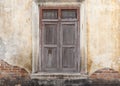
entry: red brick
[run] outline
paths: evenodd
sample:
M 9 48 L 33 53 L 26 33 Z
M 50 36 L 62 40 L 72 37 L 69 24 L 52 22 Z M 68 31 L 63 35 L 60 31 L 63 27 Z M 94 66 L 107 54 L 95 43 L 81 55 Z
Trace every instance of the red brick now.
M 120 79 L 120 75 L 119 72 L 112 69 L 107 68 L 103 68 L 105 69 L 98 70 L 93 73 L 90 77 L 90 78 L 95 79 L 103 79 L 107 80 L 116 79 Z
M 28 76 L 28 74 L 27 71 L 24 69 L 16 66 L 9 65 L 8 63 L 4 62 L 3 60 L 0 60 L 0 70 L 2 73 L 0 74 L 0 78 L 3 78 L 3 77 L 12 77 L 12 78 L 15 78 L 15 77 L 25 77 L 25 76 Z M 2 74 L 3 73 L 3 74 Z

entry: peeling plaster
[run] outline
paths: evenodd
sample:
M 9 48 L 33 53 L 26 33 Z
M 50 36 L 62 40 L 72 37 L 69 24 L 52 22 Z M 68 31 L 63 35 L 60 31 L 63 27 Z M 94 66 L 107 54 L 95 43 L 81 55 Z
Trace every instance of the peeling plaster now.
M 0 35 L 1 39 L 3 39 L 4 40 L 6 52 L 2 55 L 4 55 L 4 60 L 10 64 L 12 65 L 19 66 L 26 69 L 29 72 L 31 72 L 31 64 L 32 52 L 32 48 L 31 27 L 31 16 L 32 4 L 32 0 L 4 0 L 2 3 L 3 6 L 0 6 L 0 32 L 3 32 Z
M 88 63 L 88 73 L 90 74 L 99 69 L 106 67 L 112 68 L 120 72 L 120 24 L 120 1 L 118 0 L 87 0 L 85 1 L 86 5 L 86 13 L 87 21 L 86 25 L 87 29 L 87 49 L 88 55 L 87 53 Z M 32 0 L 0 0 L 0 32 L 2 32 L 0 35 L 0 48 L 1 46 L 0 50 L 0 58 L 4 58 L 5 61 L 12 65 L 14 65 L 19 66 L 24 68 L 29 72 L 31 72 L 31 68 L 32 62 L 31 64 L 32 56 L 32 31 L 31 33 L 32 26 L 31 21 L 32 23 Z

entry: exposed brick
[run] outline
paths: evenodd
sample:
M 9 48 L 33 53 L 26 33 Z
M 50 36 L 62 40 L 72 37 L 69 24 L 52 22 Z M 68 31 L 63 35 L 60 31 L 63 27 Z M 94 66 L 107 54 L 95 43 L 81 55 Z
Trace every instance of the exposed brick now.
M 2 60 L 0 60 L 0 78 L 11 77 L 9 78 L 14 79 L 16 77 L 28 77 L 28 72 L 24 69 L 17 66 L 14 66 L 10 65 L 6 62 Z
M 93 73 L 90 77 L 90 78 L 95 79 L 100 79 L 109 80 L 120 79 L 120 75 L 119 72 L 114 70 L 110 68 L 104 68 L 99 70 L 98 70 Z

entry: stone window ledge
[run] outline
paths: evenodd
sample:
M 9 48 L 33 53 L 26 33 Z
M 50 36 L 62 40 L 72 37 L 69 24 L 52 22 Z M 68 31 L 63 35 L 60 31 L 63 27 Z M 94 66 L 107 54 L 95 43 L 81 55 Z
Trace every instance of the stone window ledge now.
M 31 76 L 32 79 L 87 79 L 88 77 L 88 75 L 83 73 L 84 74 L 78 73 L 43 73 L 39 72 L 41 73 L 33 73 Z

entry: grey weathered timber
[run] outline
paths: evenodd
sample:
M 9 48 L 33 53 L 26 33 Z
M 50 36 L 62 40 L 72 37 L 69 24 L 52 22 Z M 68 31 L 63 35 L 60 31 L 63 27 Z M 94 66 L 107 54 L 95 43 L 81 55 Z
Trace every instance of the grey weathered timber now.
M 69 21 L 71 22 L 66 21 L 68 22 L 61 22 L 61 54 L 62 54 L 60 58 L 61 58 L 61 67 L 64 72 L 68 72 L 66 71 L 71 72 L 79 72 L 77 67 L 79 67 L 76 65 L 80 64 L 77 62 L 79 62 L 77 58 L 77 54 L 80 54 L 76 52 L 77 50 L 77 45 L 76 44 L 79 37 L 77 37 L 77 28 L 78 30 L 77 26 L 77 22 L 73 21 L 75 22 Z
M 58 67 L 58 62 L 59 64 L 58 59 L 59 61 L 58 56 L 58 44 L 57 40 L 58 38 L 57 34 L 58 30 L 58 23 L 56 22 L 43 22 L 42 25 L 43 23 L 42 32 L 42 52 L 41 56 L 42 54 L 41 66 L 41 70 L 40 71 L 46 72 L 50 71 L 48 72 L 57 72 L 58 70 L 57 71 Z
M 77 9 L 69 8 L 69 10 L 65 10 L 68 8 L 55 8 L 49 9 L 51 8 L 44 8 L 44 6 L 41 10 L 41 23 L 40 23 L 42 26 L 41 30 L 42 42 L 40 45 L 42 45 L 42 51 L 41 55 L 42 55 L 41 63 L 41 67 L 42 67 L 40 71 L 45 72 L 78 72 L 78 68 L 77 68 L 79 63 L 77 62 L 80 62 L 77 56 L 77 48 L 78 47 L 76 43 L 78 42 L 79 38 L 78 36 L 77 38 L 77 28 L 78 30 L 77 23 L 78 19 L 77 21 L 78 16 Z M 54 20 L 55 19 L 59 21 L 52 21 L 50 20 Z M 63 18 L 67 20 L 63 22 Z M 76 19 L 76 21 L 74 20 L 72 19 Z M 66 15 L 71 14 L 68 16 Z M 44 18 L 44 21 L 42 21 L 43 20 Z
M 56 44 L 57 42 L 57 24 L 45 24 L 44 27 L 45 27 L 44 30 L 44 43 L 47 44 Z

